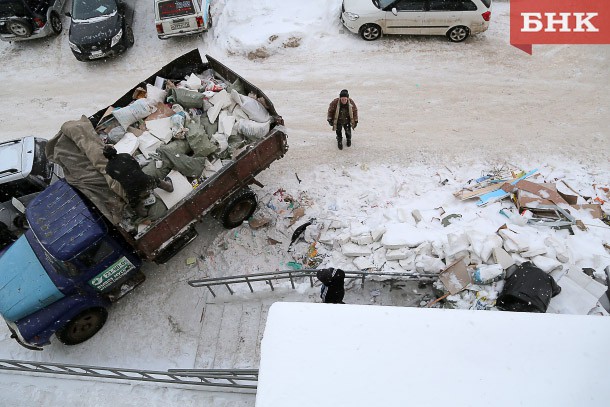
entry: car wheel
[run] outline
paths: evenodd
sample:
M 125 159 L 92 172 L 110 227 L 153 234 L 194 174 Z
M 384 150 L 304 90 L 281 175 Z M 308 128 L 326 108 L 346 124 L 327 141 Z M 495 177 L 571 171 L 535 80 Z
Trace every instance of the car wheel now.
M 244 188 L 234 196 L 224 208 L 221 214 L 220 219 L 224 227 L 228 229 L 234 228 L 240 225 L 252 215 L 256 209 L 257 205 L 256 196 L 253 191 L 248 188 Z
M 360 31 L 360 35 L 364 40 L 368 41 L 372 41 L 377 39 L 381 37 L 382 31 L 381 32 L 381 27 L 375 24 L 366 24 L 361 27 Z
M 127 27 L 126 30 L 125 43 L 128 48 L 134 45 L 135 40 L 132 28 L 131 27 Z
M 58 14 L 54 12 L 50 14 L 50 22 L 53 33 L 56 35 L 60 34 L 63 28 L 62 22 Z
M 108 313 L 106 309 L 102 308 L 91 308 L 85 310 L 79 314 L 58 331 L 55 333 L 59 341 L 66 345 L 75 345 L 84 342 L 94 336 L 103 326 L 107 319 Z
M 20 37 L 28 37 L 32 34 L 33 30 L 31 23 L 24 19 L 10 19 L 7 24 L 7 29 L 13 34 Z
M 467 27 L 463 26 L 457 26 L 452 28 L 448 31 L 446 35 L 449 40 L 453 42 L 461 42 L 467 39 L 470 34 L 470 30 Z

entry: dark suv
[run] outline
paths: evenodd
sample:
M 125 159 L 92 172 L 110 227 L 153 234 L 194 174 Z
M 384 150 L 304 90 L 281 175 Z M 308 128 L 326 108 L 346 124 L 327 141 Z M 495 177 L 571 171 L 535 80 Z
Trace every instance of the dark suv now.
M 58 35 L 62 30 L 62 23 L 60 15 L 66 0 L 0 0 L 0 39 L 4 41 L 17 41 L 45 37 L 51 35 Z
M 134 44 L 134 38 L 132 28 L 134 12 L 133 0 L 73 0 L 71 13 L 66 13 L 71 19 L 69 35 L 69 45 L 75 57 L 81 61 L 88 61 L 113 56 L 123 52 Z

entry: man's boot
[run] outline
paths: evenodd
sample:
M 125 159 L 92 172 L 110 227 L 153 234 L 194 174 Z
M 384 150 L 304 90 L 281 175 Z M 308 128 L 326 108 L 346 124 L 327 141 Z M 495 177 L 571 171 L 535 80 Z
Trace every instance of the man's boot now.
M 342 138 L 337 138 L 337 141 L 339 150 L 342 150 L 343 149 Z
M 347 138 L 346 139 L 346 143 L 347 147 L 351 147 L 351 137 Z

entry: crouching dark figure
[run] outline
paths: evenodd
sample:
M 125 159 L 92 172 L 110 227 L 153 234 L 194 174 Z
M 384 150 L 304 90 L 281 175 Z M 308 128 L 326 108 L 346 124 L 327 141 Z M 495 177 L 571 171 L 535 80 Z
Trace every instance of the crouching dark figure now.
M 321 269 L 317 271 L 317 279 L 322 282 L 321 297 L 322 301 L 325 303 L 344 304 L 343 300 L 345 292 L 344 285 L 345 273 L 342 269 L 329 268 L 327 269 Z

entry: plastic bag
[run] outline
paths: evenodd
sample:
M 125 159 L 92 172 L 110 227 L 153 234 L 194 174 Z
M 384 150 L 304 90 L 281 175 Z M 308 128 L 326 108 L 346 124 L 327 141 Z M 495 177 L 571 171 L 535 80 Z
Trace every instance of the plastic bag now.
M 156 110 L 156 107 L 152 106 L 147 99 L 143 98 L 144 99 L 138 99 L 128 106 L 114 110 L 112 113 L 119 123 L 125 130 L 132 124 L 141 119 L 144 119 Z
M 232 99 L 238 104 L 247 115 L 249 119 L 261 123 L 268 122 L 271 118 L 271 117 L 267 110 L 261 103 L 254 99 L 240 94 L 236 91 L 232 89 L 231 95 Z
M 257 140 L 262 138 L 269 132 L 270 128 L 270 121 L 263 123 L 259 123 L 252 120 L 242 119 L 237 122 L 237 132 L 242 135 L 251 140 Z

